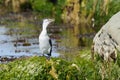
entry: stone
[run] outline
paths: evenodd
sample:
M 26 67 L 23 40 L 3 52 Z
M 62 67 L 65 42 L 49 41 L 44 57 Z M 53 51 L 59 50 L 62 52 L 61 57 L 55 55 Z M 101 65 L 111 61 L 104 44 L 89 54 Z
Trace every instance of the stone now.
M 115 60 L 117 56 L 117 52 L 116 50 L 120 51 L 120 34 L 119 36 L 120 32 L 120 10 L 119 12 L 112 16 L 106 24 L 104 25 L 103 26 L 98 32 L 95 36 L 93 40 L 93 48 L 94 52 L 98 53 L 101 57 L 103 57 L 104 60 L 108 60 L 112 59 Z

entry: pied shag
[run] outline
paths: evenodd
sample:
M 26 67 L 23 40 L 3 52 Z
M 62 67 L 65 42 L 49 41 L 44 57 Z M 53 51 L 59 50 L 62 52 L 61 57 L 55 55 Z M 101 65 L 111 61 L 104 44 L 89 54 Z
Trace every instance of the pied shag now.
M 44 19 L 43 22 L 42 26 L 42 30 L 39 36 L 39 45 L 40 51 L 43 56 L 47 57 L 47 59 L 50 59 L 51 54 L 52 50 L 52 44 L 51 40 L 48 35 L 47 32 L 47 27 L 50 23 L 54 21 L 54 19 Z

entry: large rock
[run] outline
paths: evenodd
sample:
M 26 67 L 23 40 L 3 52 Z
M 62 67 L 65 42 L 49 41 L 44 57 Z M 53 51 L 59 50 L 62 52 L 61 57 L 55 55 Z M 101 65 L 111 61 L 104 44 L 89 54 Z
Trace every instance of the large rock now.
M 93 40 L 93 45 L 94 43 L 93 48 L 94 52 L 97 52 L 100 56 L 104 58 L 104 60 L 110 60 L 111 58 L 115 60 L 117 56 L 117 54 L 116 49 L 120 51 L 120 10 L 119 12 L 112 16 L 109 20 L 100 30 L 96 35 Z

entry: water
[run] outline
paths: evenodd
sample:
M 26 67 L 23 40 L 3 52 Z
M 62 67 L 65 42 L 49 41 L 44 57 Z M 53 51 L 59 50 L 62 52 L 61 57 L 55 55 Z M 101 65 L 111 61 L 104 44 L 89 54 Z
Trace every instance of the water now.
M 13 35 L 8 34 L 6 33 L 10 30 L 4 26 L 0 26 L 0 55 L 1 59 L 3 57 L 10 57 L 14 58 L 12 57 L 18 58 L 22 56 L 31 56 L 40 55 L 40 51 L 38 41 L 38 37 L 32 38 L 26 38 L 26 39 L 19 37 L 20 35 L 13 34 Z M 59 53 L 57 53 L 57 50 L 55 46 L 53 46 L 52 55 L 52 57 L 58 57 L 59 55 Z M 57 44 L 56 43 L 54 39 L 52 41 L 53 45 Z

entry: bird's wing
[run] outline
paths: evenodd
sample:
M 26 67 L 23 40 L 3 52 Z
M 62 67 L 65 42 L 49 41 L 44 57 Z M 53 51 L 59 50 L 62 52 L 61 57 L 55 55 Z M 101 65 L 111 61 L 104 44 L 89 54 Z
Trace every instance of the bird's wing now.
M 52 43 L 51 39 L 49 39 L 49 43 L 52 48 Z
M 51 47 L 49 50 L 50 50 L 48 55 L 51 56 L 52 48 L 52 43 L 51 39 L 49 39 L 49 43 Z

